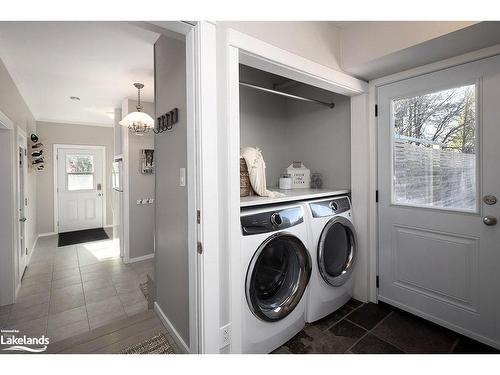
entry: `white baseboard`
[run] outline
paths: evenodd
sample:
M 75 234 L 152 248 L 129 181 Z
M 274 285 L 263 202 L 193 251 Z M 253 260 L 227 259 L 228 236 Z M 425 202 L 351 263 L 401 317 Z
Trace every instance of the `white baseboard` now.
M 15 290 L 14 303 L 17 302 L 18 295 L 21 288 L 21 282 L 19 281 L 17 285 Z
M 162 310 L 157 303 L 158 302 L 154 302 L 154 311 L 156 312 L 163 324 L 167 329 L 174 340 L 178 348 L 184 353 L 190 353 L 189 347 L 186 344 L 177 331 L 165 315 Z
M 38 240 L 40 237 L 41 236 L 37 235 L 34 242 L 32 247 L 28 255 L 27 263 L 29 266 L 31 259 L 31 258 L 36 247 Z
M 58 233 L 54 232 L 48 232 L 46 233 L 42 233 L 38 234 L 38 237 L 36 238 L 50 236 L 52 235 L 56 235 Z
M 133 263 L 142 261 L 154 258 L 154 253 L 152 253 L 147 255 L 133 258 L 127 259 L 129 260 L 124 260 L 125 263 L 130 264 L 128 263 Z

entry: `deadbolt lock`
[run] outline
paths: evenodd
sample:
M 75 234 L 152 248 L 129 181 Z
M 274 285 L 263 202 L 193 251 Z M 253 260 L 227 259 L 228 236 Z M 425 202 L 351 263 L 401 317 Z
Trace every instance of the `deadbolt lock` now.
M 492 195 L 485 195 L 483 198 L 483 202 L 488 205 L 493 205 L 497 203 L 497 199 L 496 196 Z

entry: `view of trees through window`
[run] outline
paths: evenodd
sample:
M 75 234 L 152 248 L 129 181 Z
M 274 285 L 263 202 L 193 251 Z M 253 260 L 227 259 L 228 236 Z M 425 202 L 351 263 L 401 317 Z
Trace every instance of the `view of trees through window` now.
M 66 160 L 66 165 L 67 173 L 94 173 L 94 161 L 92 155 L 67 155 Z
M 80 190 L 92 190 L 94 187 L 94 159 L 93 155 L 81 155 L 74 154 L 70 155 L 66 155 L 67 188 L 69 191 Z
M 393 199 L 396 203 L 458 209 L 475 210 L 476 204 L 476 98 L 476 88 L 474 84 L 441 91 L 394 100 L 392 109 L 394 130 L 394 174 Z

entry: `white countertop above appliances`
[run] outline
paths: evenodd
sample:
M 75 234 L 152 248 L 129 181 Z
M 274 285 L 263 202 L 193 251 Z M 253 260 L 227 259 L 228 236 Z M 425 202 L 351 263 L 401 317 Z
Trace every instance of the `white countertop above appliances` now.
M 349 189 L 309 189 L 303 188 L 305 189 L 282 190 L 274 189 L 271 190 L 284 194 L 283 197 L 274 198 L 257 196 L 248 196 L 240 198 L 240 207 L 250 207 L 254 206 L 265 205 L 295 201 L 306 200 L 337 195 L 347 194 L 351 193 Z

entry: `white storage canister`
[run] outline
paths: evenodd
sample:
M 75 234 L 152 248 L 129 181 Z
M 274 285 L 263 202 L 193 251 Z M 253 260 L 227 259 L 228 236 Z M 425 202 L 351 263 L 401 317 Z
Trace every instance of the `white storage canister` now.
M 279 189 L 284 190 L 291 190 L 292 188 L 292 179 L 290 175 L 288 174 L 284 174 L 280 177 L 279 182 Z

